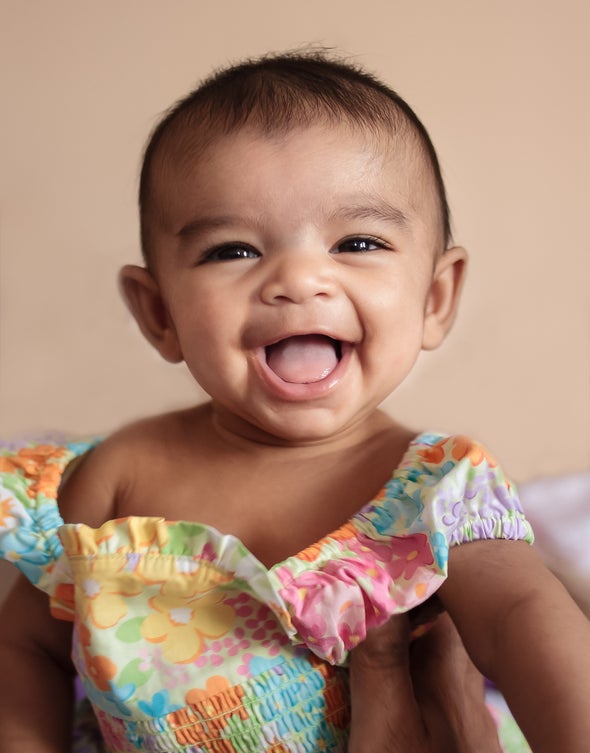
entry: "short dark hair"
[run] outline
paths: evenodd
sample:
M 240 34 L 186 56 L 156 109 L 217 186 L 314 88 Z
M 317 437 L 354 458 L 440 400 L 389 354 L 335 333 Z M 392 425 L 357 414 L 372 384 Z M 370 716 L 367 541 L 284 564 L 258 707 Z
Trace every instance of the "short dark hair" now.
M 169 143 L 180 136 L 193 146 L 203 146 L 216 137 L 228 134 L 246 125 L 252 125 L 269 135 L 286 132 L 297 126 L 309 126 L 319 122 L 344 122 L 356 128 L 377 134 L 394 133 L 404 127 L 416 136 L 432 172 L 440 211 L 442 239 L 447 248 L 451 240 L 451 221 L 444 183 L 436 151 L 425 127 L 410 106 L 394 91 L 373 75 L 350 63 L 321 51 L 270 54 L 256 59 L 250 59 L 215 72 L 194 90 L 171 107 L 164 115 L 153 131 L 145 148 L 140 177 L 139 200 L 142 252 L 147 263 L 151 257 L 147 217 L 152 191 L 155 156 Z

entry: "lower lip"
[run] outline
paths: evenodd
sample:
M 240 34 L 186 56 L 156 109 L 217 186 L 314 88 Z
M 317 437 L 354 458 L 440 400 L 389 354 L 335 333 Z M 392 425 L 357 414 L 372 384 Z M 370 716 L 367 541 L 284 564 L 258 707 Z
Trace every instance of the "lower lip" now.
M 266 361 L 266 353 L 264 348 L 259 349 L 255 362 L 257 371 L 266 387 L 279 399 L 295 402 L 322 398 L 335 389 L 342 380 L 348 367 L 352 351 L 352 345 L 342 342 L 341 357 L 333 371 L 324 378 L 318 381 L 307 383 L 292 383 L 283 380 L 270 369 Z

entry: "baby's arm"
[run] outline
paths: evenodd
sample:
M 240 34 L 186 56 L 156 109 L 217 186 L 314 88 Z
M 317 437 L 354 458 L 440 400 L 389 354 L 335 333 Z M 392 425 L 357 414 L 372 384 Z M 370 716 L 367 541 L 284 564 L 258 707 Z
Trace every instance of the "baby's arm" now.
M 71 748 L 71 718 L 73 687 L 73 670 L 70 659 L 72 623 L 57 620 L 50 616 L 47 595 L 37 590 L 22 574 L 6 600 L 0 612 L 0 750 L 4 753 L 63 753 Z
M 498 685 L 535 753 L 586 753 L 590 738 L 590 715 L 587 710 L 590 693 L 590 624 L 556 578 L 544 567 L 534 549 L 524 542 L 496 540 L 475 542 L 452 548 L 449 563 L 449 577 L 439 591 L 440 599 L 451 615 L 473 660 L 480 670 Z
M 74 669 L 70 658 L 72 645 L 72 623 L 53 617 L 50 612 L 49 595 L 33 586 L 22 574 L 0 610 L 0 750 L 4 753 L 65 753 L 71 746 Z M 101 525 L 114 509 L 114 455 L 107 444 L 104 451 L 100 446 L 81 461 L 67 477 L 59 491 L 60 513 L 67 521 Z

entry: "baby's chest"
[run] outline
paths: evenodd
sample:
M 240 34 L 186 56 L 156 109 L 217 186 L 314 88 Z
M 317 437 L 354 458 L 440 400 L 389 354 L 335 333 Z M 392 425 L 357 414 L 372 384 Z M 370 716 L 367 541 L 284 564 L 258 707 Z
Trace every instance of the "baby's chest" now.
M 155 484 L 141 484 L 117 506 L 117 517 L 149 516 L 200 523 L 236 537 L 266 566 L 270 566 L 300 552 L 343 525 L 362 507 L 364 500 L 358 492 L 351 495 L 325 489 L 318 491 L 303 483 L 279 485 L 259 479 L 254 483 L 213 483 L 207 478 L 190 481 L 175 479 L 161 489 Z

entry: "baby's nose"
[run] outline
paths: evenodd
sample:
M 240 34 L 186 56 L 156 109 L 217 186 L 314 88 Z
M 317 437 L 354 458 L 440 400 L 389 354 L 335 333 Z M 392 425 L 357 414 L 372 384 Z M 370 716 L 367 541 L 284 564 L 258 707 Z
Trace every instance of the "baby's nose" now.
M 336 287 L 336 281 L 334 275 L 334 264 L 328 254 L 324 255 L 303 250 L 295 250 L 280 255 L 269 264 L 267 275 L 262 287 L 261 298 L 267 304 L 293 303 L 299 304 L 317 296 L 324 296 L 328 297 L 334 294 Z

